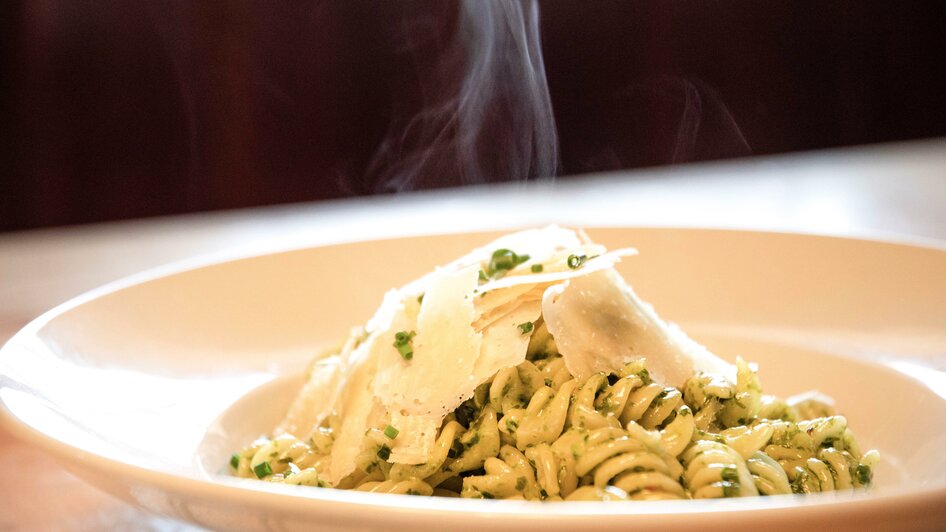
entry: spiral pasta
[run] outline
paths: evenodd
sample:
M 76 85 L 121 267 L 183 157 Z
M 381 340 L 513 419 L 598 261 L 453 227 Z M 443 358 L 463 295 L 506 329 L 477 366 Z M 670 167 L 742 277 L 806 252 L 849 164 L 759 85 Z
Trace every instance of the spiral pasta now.
M 238 476 L 296 485 L 343 488 L 378 493 L 537 500 L 639 500 L 735 497 L 844 490 L 869 487 L 879 455 L 874 450 L 862 454 L 844 416 L 835 415 L 824 400 L 805 399 L 792 403 L 763 394 L 753 367 L 739 360 L 735 385 L 713 375 L 695 374 L 680 390 L 653 383 L 642 360 L 611 374 L 597 373 L 581 381 L 571 376 L 558 354 L 546 352 L 551 341 L 544 340 L 546 350 L 534 352 L 523 364 L 502 370 L 476 390 L 475 395 L 443 421 L 425 464 L 393 464 L 389 460 L 392 435 L 379 426 L 366 432 L 356 459 L 357 470 L 333 487 L 318 474 L 329 466 L 333 443 L 332 420 L 306 442 L 285 434 L 273 439 L 263 438 L 233 457 L 231 464 Z

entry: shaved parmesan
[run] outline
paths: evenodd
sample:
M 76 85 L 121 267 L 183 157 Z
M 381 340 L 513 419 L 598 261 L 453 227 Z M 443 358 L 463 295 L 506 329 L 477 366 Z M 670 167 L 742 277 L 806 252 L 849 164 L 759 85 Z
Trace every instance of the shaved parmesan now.
M 329 470 L 329 481 L 336 484 L 351 473 L 355 467 L 355 459 L 361 449 L 362 442 L 365 432 L 369 428 L 368 419 L 377 401 L 371 390 L 371 381 L 374 374 L 374 368 L 368 363 L 359 368 L 348 382 L 344 392 L 343 397 L 346 407 L 333 447 L 332 458 Z
M 402 415 L 399 411 L 393 411 L 390 424 L 398 430 L 398 438 L 392 441 L 391 447 L 392 451 L 389 461 L 393 463 L 412 464 L 420 464 L 426 461 L 435 440 L 437 430 L 443 420 L 441 416 Z
M 501 369 L 518 365 L 524 361 L 529 343 L 530 334 L 525 333 L 518 327 L 523 323 L 536 321 L 541 313 L 541 301 L 532 301 L 523 303 L 517 308 L 495 320 L 490 326 L 483 330 L 483 339 L 481 351 L 474 369 L 475 380 L 477 384 L 484 381 Z
M 628 362 L 646 358 L 648 370 L 655 380 L 666 385 L 679 386 L 693 374 L 697 361 L 701 367 L 725 368 L 725 373 L 732 373 L 731 366 L 688 337 L 677 328 L 662 321 L 650 305 L 640 300 L 614 269 L 572 279 L 547 291 L 543 303 L 543 316 L 569 371 L 581 379 L 597 372 L 615 372 Z
M 331 411 L 332 401 L 332 394 L 335 388 L 334 384 L 339 380 L 340 372 L 340 356 L 333 356 L 316 362 L 311 369 L 307 381 L 291 405 L 284 419 L 275 430 L 275 435 L 287 434 L 303 434 L 308 435 L 314 432 Z
M 399 356 L 393 348 L 384 356 L 375 382 L 374 393 L 389 410 L 407 414 L 443 417 L 471 395 L 475 384 L 471 383 L 473 368 L 480 351 L 481 335 L 474 330 L 472 324 L 475 318 L 473 299 L 478 279 L 478 268 L 471 266 L 457 272 L 442 271 L 432 278 L 427 290 L 418 316 L 413 358 L 409 361 L 395 358 Z

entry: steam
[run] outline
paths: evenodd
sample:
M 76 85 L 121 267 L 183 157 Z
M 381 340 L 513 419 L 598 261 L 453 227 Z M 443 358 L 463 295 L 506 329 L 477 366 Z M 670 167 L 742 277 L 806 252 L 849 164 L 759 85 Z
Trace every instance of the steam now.
M 415 41 L 409 50 L 421 84 L 421 111 L 408 117 L 394 116 L 386 136 L 368 167 L 367 176 L 374 184 L 375 192 L 395 192 L 414 189 L 553 177 L 559 169 L 558 140 L 540 44 L 538 3 L 534 0 L 462 0 L 451 32 L 446 32 L 446 44 L 431 62 L 423 55 L 430 50 Z

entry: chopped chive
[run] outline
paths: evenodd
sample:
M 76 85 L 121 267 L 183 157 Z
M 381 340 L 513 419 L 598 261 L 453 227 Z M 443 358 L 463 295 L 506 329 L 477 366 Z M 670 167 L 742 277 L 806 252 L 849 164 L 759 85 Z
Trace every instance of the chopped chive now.
M 413 331 L 408 332 L 400 331 L 395 334 L 395 340 L 393 345 L 398 351 L 404 360 L 411 360 L 413 356 L 412 338 L 417 334 Z
M 543 265 L 541 264 L 533 264 L 531 267 L 531 271 L 534 273 L 539 273 L 543 271 Z
M 391 449 L 386 445 L 382 445 L 377 452 L 377 456 L 383 460 L 387 461 L 389 458 L 391 453 Z
M 240 455 L 238 454 L 233 454 L 230 460 L 230 464 L 232 468 L 236 469 L 239 467 L 240 459 Z
M 567 261 L 567 266 L 572 269 L 576 269 L 582 265 L 587 259 L 587 255 L 575 255 L 573 254 L 568 256 Z
M 484 273 L 489 277 L 493 277 L 499 272 L 503 272 L 512 269 L 526 261 L 531 257 L 527 254 L 519 255 L 508 249 L 497 249 L 492 255 L 486 272 Z
M 870 466 L 860 464 L 856 467 L 855 472 L 856 476 L 860 484 L 864 486 L 869 486 L 871 482 L 873 474 Z
M 398 436 L 399 432 L 396 428 L 391 425 L 387 425 L 383 432 L 385 436 L 386 436 L 390 439 L 394 439 Z
M 531 322 L 525 322 L 517 326 L 520 330 L 522 334 L 527 334 L 531 332 L 534 328 L 534 324 Z
M 268 475 L 272 474 L 272 469 L 269 462 L 261 462 L 261 463 L 253 467 L 253 471 L 259 479 L 261 479 Z
M 418 303 L 422 303 L 423 300 L 425 295 L 424 292 L 417 297 L 417 301 Z
M 479 280 L 484 282 L 488 281 L 488 278 L 485 272 L 481 269 L 480 269 L 478 273 Z
M 413 357 L 413 350 L 411 346 L 405 344 L 403 345 L 398 345 L 397 348 L 400 354 L 404 360 L 411 360 Z

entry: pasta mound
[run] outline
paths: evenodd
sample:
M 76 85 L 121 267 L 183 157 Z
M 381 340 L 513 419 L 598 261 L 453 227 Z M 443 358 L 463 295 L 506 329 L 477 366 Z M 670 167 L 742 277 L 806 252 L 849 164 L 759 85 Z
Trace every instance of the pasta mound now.
M 830 405 L 814 397 L 786 401 L 763 393 L 757 376 L 748 364 L 739 360 L 736 385 L 707 373 L 692 376 L 681 389 L 661 386 L 651 380 L 643 361 L 631 363 L 616 373 L 597 373 L 582 382 L 571 375 L 540 323 L 535 338 L 543 340 L 523 364 L 502 370 L 477 388 L 474 395 L 444 419 L 428 462 L 414 466 L 387 462 L 393 438 L 383 427 L 372 427 L 364 436 L 355 471 L 333 487 L 318 475 L 332 454 L 334 419 L 304 442 L 290 435 L 260 439 L 233 459 L 237 476 L 282 483 L 388 493 L 494 499 L 559 500 L 644 500 L 735 497 L 845 490 L 869 487 L 879 455 L 875 450 L 862 453 L 844 417 L 833 413 Z
M 508 235 L 386 295 L 374 317 L 351 333 L 342 347 L 312 363 L 307 381 L 271 437 L 263 437 L 231 458 L 230 466 L 237 476 L 285 484 L 387 493 L 491 499 L 560 500 L 639 500 L 737 497 L 859 489 L 870 486 L 878 452 L 862 452 L 844 417 L 834 413 L 830 398 L 809 394 L 784 400 L 764 394 L 754 367 L 739 358 L 733 367 L 665 321 L 629 287 L 613 266 L 637 251 L 629 248 L 610 251 L 578 232 L 551 226 Z

